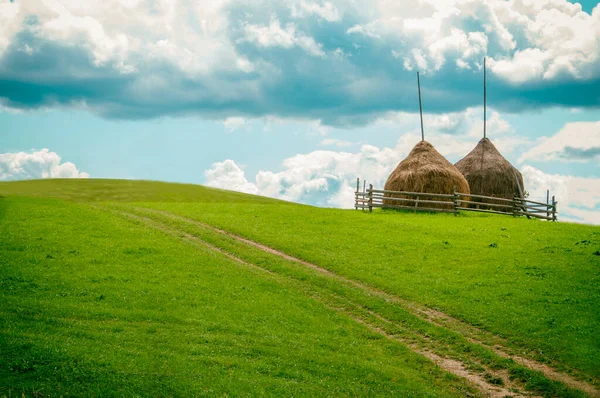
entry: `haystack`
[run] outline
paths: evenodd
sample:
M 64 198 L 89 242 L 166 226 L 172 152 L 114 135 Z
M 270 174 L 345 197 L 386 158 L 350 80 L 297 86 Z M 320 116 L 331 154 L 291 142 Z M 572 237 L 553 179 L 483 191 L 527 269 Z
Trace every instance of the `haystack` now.
M 520 172 L 509 162 L 504 158 L 488 138 L 484 138 L 479 141 L 477 146 L 465 157 L 454 165 L 461 172 L 468 182 L 471 190 L 471 194 L 511 199 L 515 196 L 522 197 L 524 192 L 523 183 L 523 178 Z
M 407 156 L 396 168 L 389 177 L 385 185 L 385 190 L 411 192 L 419 192 L 439 194 L 453 194 L 455 186 L 459 193 L 470 193 L 469 184 L 457 168 L 447 160 L 427 141 L 420 141 Z M 449 199 L 450 205 L 434 204 L 418 204 L 418 207 L 441 208 L 453 208 Z M 404 202 L 383 200 L 385 205 L 403 205 Z M 394 194 L 385 196 L 392 197 L 407 198 L 406 196 Z M 444 199 L 424 198 L 428 200 L 442 200 Z

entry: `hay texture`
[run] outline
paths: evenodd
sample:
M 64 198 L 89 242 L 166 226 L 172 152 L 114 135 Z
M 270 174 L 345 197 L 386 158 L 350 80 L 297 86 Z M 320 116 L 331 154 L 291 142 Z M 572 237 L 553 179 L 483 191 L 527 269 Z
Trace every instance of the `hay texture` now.
M 472 194 L 511 199 L 515 196 L 522 197 L 522 192 L 524 192 L 523 178 L 520 172 L 509 162 L 503 157 L 489 139 L 483 137 L 472 151 L 455 165 L 458 170 L 463 174 L 469 184 Z
M 418 192 L 440 194 L 453 194 L 455 186 L 458 193 L 470 193 L 468 182 L 456 167 L 447 160 L 429 143 L 425 141 L 421 141 L 413 148 L 408 157 L 403 160 L 390 175 L 385 185 L 385 190 L 411 192 Z M 448 201 L 450 205 L 419 203 L 416 207 L 452 209 L 452 201 L 438 198 L 422 198 L 427 200 Z M 385 205 L 392 205 L 415 206 L 415 203 L 383 200 Z M 415 199 L 415 197 L 395 194 L 386 194 L 385 197 L 391 197 Z

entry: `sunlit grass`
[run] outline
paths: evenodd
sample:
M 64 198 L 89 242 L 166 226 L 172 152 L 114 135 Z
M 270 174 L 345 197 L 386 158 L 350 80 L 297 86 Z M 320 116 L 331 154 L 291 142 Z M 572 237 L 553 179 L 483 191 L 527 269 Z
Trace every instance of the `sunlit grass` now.
M 212 251 L 188 245 L 165 235 L 84 205 L 49 199 L 0 198 L 3 213 L 0 230 L 0 396 L 45 394 L 71 396 L 152 396 L 243 395 L 305 395 L 309 396 L 342 395 L 459 396 L 471 389 L 401 345 L 388 341 L 297 291 L 283 281 L 243 267 Z
M 0 394 L 41 391 L 56 394 L 117 396 L 128 395 L 269 394 L 338 395 L 464 395 L 468 388 L 400 344 L 389 342 L 341 314 L 331 310 L 289 280 L 246 269 L 215 252 L 186 243 L 106 211 L 103 206 L 143 207 L 168 211 L 239 234 L 413 302 L 440 310 L 505 339 L 516 351 L 559 365 L 563 371 L 578 371 L 596 382 L 600 377 L 600 341 L 597 336 L 600 324 L 600 227 L 473 214 L 450 215 L 322 209 L 191 185 L 105 180 L 52 180 L 0 184 L 0 268 Z M 232 248 L 241 257 L 278 268 L 276 260 L 258 257 L 244 248 Z
M 556 360 L 600 379 L 600 341 L 596 332 L 600 329 L 600 257 L 594 254 L 600 247 L 600 228 L 568 223 L 553 223 L 505 216 L 428 214 L 348 211 L 299 206 L 218 204 L 167 204 L 153 203 L 146 206 L 170 211 L 209 223 L 272 246 L 346 276 L 361 280 L 407 299 L 439 309 L 484 329 L 507 338 L 512 342 L 531 351 L 541 359 Z

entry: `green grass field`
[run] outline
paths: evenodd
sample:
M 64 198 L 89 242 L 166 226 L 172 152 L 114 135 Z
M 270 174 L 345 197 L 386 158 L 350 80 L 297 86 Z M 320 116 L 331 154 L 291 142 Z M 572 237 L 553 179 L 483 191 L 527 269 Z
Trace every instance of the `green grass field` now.
M 324 395 L 443 396 L 533 394 L 545 396 L 598 396 L 600 380 L 600 227 L 487 215 L 422 214 L 322 209 L 198 186 L 139 181 L 85 180 L 43 180 L 0 184 L 0 396 L 69 396 Z

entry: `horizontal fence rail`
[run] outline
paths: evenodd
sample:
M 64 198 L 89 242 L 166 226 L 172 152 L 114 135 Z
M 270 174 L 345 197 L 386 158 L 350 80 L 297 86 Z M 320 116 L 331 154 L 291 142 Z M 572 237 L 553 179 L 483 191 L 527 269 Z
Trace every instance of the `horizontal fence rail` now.
M 368 187 L 363 180 L 363 188 L 361 193 L 360 186 L 360 179 L 357 179 L 357 185 L 355 193 L 355 209 L 367 210 L 372 211 L 373 208 L 396 209 L 419 211 L 452 213 L 456 214 L 461 211 L 468 211 L 516 216 L 523 216 L 551 221 L 557 221 L 557 202 L 553 196 L 551 201 L 548 193 L 548 203 L 534 201 L 516 196 L 512 199 L 454 192 L 453 194 L 435 194 L 429 193 L 382 190 L 374 189 L 372 183 Z

